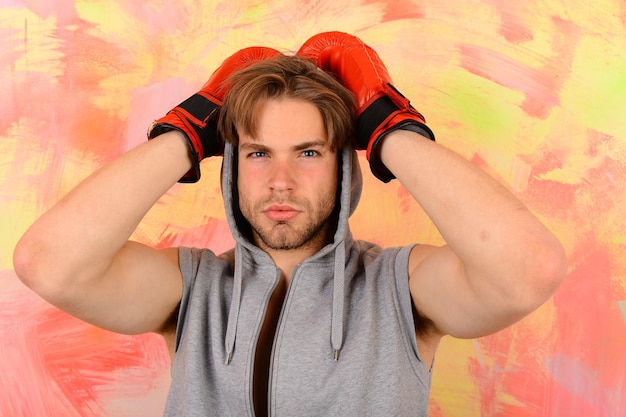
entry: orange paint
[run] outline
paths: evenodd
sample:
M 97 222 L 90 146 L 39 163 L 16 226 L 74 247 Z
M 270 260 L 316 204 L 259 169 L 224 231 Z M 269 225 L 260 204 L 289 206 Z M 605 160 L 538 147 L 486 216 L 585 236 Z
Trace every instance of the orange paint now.
M 410 1 L 354 0 L 339 8 L 336 1 L 275 1 L 268 5 L 250 1 L 106 2 L 7 0 L 0 9 L 0 347 L 0 416 L 63 416 L 159 415 L 167 391 L 169 359 L 161 340 L 154 335 L 122 336 L 97 330 L 54 309 L 23 286 L 10 269 L 13 245 L 31 222 L 91 171 L 143 141 L 148 124 L 199 88 L 224 57 L 239 49 L 256 43 L 292 52 L 314 33 L 338 29 L 356 34 L 377 48 L 401 88 L 426 116 L 440 143 L 469 155 L 478 167 L 501 174 L 511 188 L 564 242 L 570 263 L 569 274 L 560 290 L 542 308 L 508 330 L 474 341 L 445 340 L 436 362 L 430 415 L 437 417 L 464 416 L 558 417 L 567 415 L 626 416 L 626 189 L 626 150 L 623 121 L 626 50 L 626 7 L 618 0 L 590 4 L 536 0 L 521 3 L 481 0 L 468 5 L 450 0 L 434 2 Z M 219 254 L 233 245 L 224 216 L 219 191 L 220 160 L 204 161 L 202 179 L 198 184 L 174 186 L 149 214 L 132 238 L 159 247 L 182 245 L 213 248 Z M 389 246 L 414 242 L 443 244 L 439 234 L 402 186 L 377 182 L 366 172 L 362 204 L 350 221 L 353 235 Z

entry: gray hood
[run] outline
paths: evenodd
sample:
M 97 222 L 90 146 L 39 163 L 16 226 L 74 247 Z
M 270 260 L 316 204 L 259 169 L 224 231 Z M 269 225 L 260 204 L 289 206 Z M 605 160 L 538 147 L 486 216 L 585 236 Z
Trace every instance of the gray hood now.
M 337 360 L 343 341 L 343 331 L 345 300 L 344 296 L 345 276 L 346 250 L 353 243 L 347 220 L 357 207 L 362 189 L 362 176 L 356 152 L 351 146 L 347 146 L 340 154 L 340 160 L 338 201 L 339 209 L 337 216 L 337 225 L 333 240 L 305 262 L 324 260 L 334 264 L 332 322 L 331 339 L 333 359 Z M 225 206 L 226 214 L 232 234 L 236 242 L 233 291 L 225 338 L 226 352 L 226 364 L 230 362 L 234 349 L 240 307 L 243 276 L 242 272 L 243 252 L 247 251 L 260 264 L 274 263 L 268 255 L 249 240 L 249 226 L 239 209 L 237 186 L 237 145 L 226 143 L 222 168 L 222 190 Z

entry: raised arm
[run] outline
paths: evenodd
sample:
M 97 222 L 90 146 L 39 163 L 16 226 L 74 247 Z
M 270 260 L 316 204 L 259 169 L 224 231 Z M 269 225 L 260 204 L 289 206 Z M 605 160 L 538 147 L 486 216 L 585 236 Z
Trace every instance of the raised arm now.
M 127 240 L 147 211 L 168 189 L 192 167 L 187 144 L 182 132 L 172 131 L 146 143 L 125 154 L 91 175 L 36 221 L 19 241 L 14 253 L 14 267 L 19 278 L 47 301 L 68 313 L 100 327 L 122 333 L 137 333 L 160 330 L 176 307 L 181 295 L 182 282 L 177 264 L 177 255 L 174 249 L 159 251 L 138 243 Z
M 14 253 L 14 267 L 19 278 L 50 303 L 71 314 L 97 326 L 122 333 L 169 332 L 172 318 L 182 295 L 182 277 L 178 266 L 178 248 L 158 250 L 128 239 L 149 209 L 176 181 L 193 182 L 199 179 L 199 161 L 205 157 L 219 154 L 222 148 L 217 132 L 216 119 L 225 91 L 223 84 L 231 72 L 256 61 L 274 56 L 280 52 L 268 48 L 254 47 L 241 50 L 224 61 L 201 90 L 177 106 L 152 125 L 149 132 L 150 141 L 121 156 L 86 179 L 33 224 L 17 244 Z
M 413 299 L 420 312 L 432 320 L 441 333 L 466 338 L 483 336 L 499 330 L 517 321 L 537 308 L 551 295 L 560 283 L 565 273 L 566 260 L 561 244 L 520 201 L 498 182 L 468 161 L 451 151 L 412 132 L 397 129 L 386 137 L 381 148 L 381 160 L 402 183 L 429 216 L 448 245 L 439 248 L 421 245 L 412 250 L 410 265 L 410 286 Z
M 320 67 L 334 73 L 358 97 L 356 148 L 366 149 L 372 172 L 385 182 L 397 177 L 430 217 L 448 244 L 442 247 L 419 245 L 412 250 L 409 267 L 410 287 L 414 303 L 423 320 L 420 326 L 427 325 L 425 338 L 429 346 L 442 335 L 449 334 L 458 337 L 476 337 L 488 334 L 510 325 L 535 309 L 551 295 L 564 276 L 566 263 L 563 248 L 557 240 L 521 202 L 495 180 L 463 158 L 434 142 L 434 136 L 421 115 L 393 86 L 387 70 L 376 53 L 356 37 L 340 32 L 318 34 L 305 43 L 299 53 L 314 58 Z

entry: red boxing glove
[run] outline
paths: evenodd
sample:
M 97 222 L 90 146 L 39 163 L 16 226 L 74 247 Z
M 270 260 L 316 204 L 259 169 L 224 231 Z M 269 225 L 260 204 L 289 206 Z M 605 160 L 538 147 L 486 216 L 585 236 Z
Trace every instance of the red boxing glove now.
M 379 148 L 385 135 L 396 129 L 402 129 L 414 131 L 434 141 L 434 133 L 425 125 L 425 119 L 393 85 L 387 70 L 376 52 L 356 37 L 342 32 L 326 32 L 314 36 L 307 40 L 298 51 L 298 55 L 313 59 L 321 69 L 335 74 L 345 86 L 355 94 L 357 100 L 356 123 L 356 149 L 365 149 L 372 173 L 383 182 L 387 182 L 396 177 L 380 161 Z
M 225 60 L 204 85 L 201 90 L 187 99 L 171 110 L 163 117 L 153 122 L 148 131 L 148 139 L 152 139 L 161 134 L 173 130 L 180 130 L 188 141 L 194 166 L 178 181 L 185 183 L 197 182 L 200 177 L 199 163 L 203 159 L 210 156 L 220 155 L 223 151 L 223 144 L 217 130 L 217 116 L 227 90 L 223 82 L 234 72 L 256 62 L 277 56 L 281 53 L 273 48 L 259 47 L 251 47 L 242 49 Z

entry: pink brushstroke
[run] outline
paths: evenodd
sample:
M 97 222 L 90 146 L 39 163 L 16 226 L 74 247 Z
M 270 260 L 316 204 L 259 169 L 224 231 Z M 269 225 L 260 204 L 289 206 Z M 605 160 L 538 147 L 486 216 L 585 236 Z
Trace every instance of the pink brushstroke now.
M 381 23 L 391 22 L 396 20 L 421 18 L 425 17 L 425 6 L 422 1 L 416 0 L 389 0 L 385 1 L 375 0 L 364 0 L 363 5 L 374 4 L 384 7 L 384 13 L 381 20 Z
M 220 254 L 234 247 L 234 241 L 230 229 L 226 220 L 211 219 L 207 219 L 203 225 L 185 230 L 179 230 L 175 225 L 168 225 L 162 234 L 159 242 L 156 246 L 160 248 L 182 246 L 190 247 L 209 248 L 218 254 Z
M 512 43 L 517 44 L 532 40 L 534 36 L 532 29 L 525 21 L 528 16 L 534 12 L 528 9 L 533 8 L 528 2 L 510 2 L 492 1 L 491 4 L 501 16 L 501 23 L 499 32 L 506 40 Z
M 566 284 L 555 294 L 554 299 L 557 309 L 557 341 L 561 350 L 547 362 L 547 368 L 554 379 L 554 389 L 549 400 L 554 415 L 610 416 L 610 410 L 618 410 L 626 395 L 626 337 L 626 326 L 619 311 L 610 300 L 626 297 L 626 289 L 611 285 L 614 263 L 608 249 L 591 237 L 572 255 L 573 268 L 566 280 Z
M 60 26 L 75 24 L 79 21 L 73 2 L 62 0 L 32 1 L 18 1 L 4 0 L 1 7 L 7 7 L 19 9 L 24 7 L 24 3 L 28 3 L 28 10 L 45 20 L 53 15 Z
M 521 22 L 517 16 L 509 12 L 505 12 L 502 17 L 503 19 L 501 27 L 499 32 L 506 40 L 512 43 L 521 43 L 529 41 L 533 39 L 533 35 L 532 30 Z
M 564 82 L 570 72 L 570 68 L 573 58 L 574 45 L 578 38 L 578 28 L 570 22 L 554 17 L 553 22 L 557 30 L 553 44 L 554 56 L 543 58 L 544 66 L 537 68 L 533 68 L 526 66 L 517 60 L 499 52 L 480 46 L 468 44 L 460 44 L 461 66 L 471 73 L 487 79 L 505 87 L 524 93 L 525 99 L 521 106 L 524 111 L 530 115 L 544 120 L 552 108 L 560 104 L 559 95 Z
M 606 388 L 597 377 L 595 369 L 591 369 L 579 360 L 559 354 L 547 361 L 547 367 L 555 382 L 556 387 L 554 396 L 549 403 L 550 416 L 577 415 L 583 415 L 587 417 L 599 417 L 610 416 L 610 409 L 617 409 L 618 403 L 623 398 L 626 391 L 620 392 Z
M 0 416 L 100 416 L 110 397 L 132 399 L 143 393 L 158 389 L 157 383 L 169 369 L 169 356 L 161 338 L 155 335 L 129 336 L 118 335 L 98 329 L 57 310 L 38 297 L 19 282 L 12 271 L 0 271 L 0 325 L 0 362 L 3 370 L 0 374 Z M 154 404 L 153 413 L 162 411 L 163 402 Z

